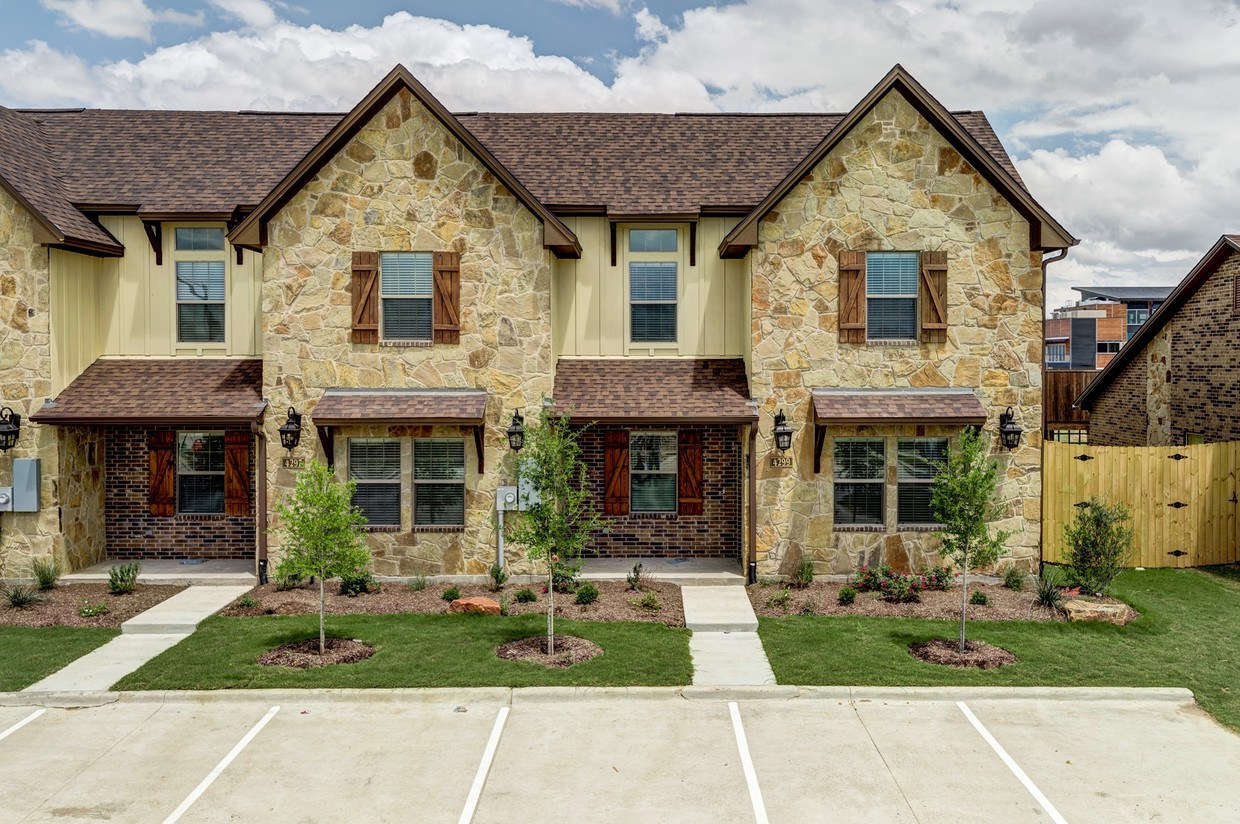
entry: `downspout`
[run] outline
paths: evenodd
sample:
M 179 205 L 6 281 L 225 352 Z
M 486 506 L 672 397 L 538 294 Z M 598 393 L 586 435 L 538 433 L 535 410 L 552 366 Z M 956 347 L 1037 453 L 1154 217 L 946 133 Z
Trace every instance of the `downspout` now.
M 747 583 L 752 584 L 757 584 L 756 531 L 756 445 L 758 430 L 757 422 L 750 423 L 749 430 L 748 470 L 749 477 L 748 492 L 748 526 L 749 562 L 747 566 Z
M 256 474 L 256 544 L 257 548 L 256 571 L 260 585 L 268 583 L 267 521 L 267 438 L 260 423 L 251 421 L 251 432 L 257 439 Z
M 1049 257 L 1043 256 L 1041 263 L 1041 287 L 1043 298 L 1043 308 L 1041 329 L 1042 337 L 1040 344 L 1043 401 L 1041 407 L 1040 435 L 1042 439 L 1042 459 L 1040 463 L 1041 489 L 1039 506 L 1043 508 L 1047 493 L 1047 478 L 1044 469 L 1046 426 L 1046 410 L 1045 397 L 1046 375 L 1045 350 L 1046 332 L 1046 301 L 1047 267 L 1052 263 L 1060 261 L 1067 257 L 1068 248 L 1064 247 L 1058 254 Z M 1041 527 L 1039 529 L 1039 574 L 1042 568 L 1044 553 L 1044 540 Z

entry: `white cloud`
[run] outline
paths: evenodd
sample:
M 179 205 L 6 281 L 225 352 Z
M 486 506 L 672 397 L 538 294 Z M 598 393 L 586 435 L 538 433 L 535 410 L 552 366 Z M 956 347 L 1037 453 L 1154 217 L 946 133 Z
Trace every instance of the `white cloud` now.
M 626 4 L 627 0 L 550 0 L 553 2 L 562 5 L 580 8 L 596 8 L 611 12 L 612 14 L 619 15 L 622 13 L 622 7 Z
M 209 0 L 210 4 L 230 16 L 240 21 L 250 28 L 261 28 L 268 27 L 277 22 L 277 16 L 271 5 L 263 0 Z
M 57 13 L 59 22 L 112 38 L 134 38 L 148 41 L 152 40 L 152 27 L 158 23 L 170 23 L 194 26 L 202 25 L 203 19 L 202 13 L 189 14 L 171 10 L 154 10 L 147 6 L 145 0 L 39 0 L 46 9 Z
M 637 26 L 636 36 L 639 40 L 652 43 L 666 40 L 671 33 L 671 29 L 655 14 L 650 12 L 648 8 L 644 7 L 633 16 Z

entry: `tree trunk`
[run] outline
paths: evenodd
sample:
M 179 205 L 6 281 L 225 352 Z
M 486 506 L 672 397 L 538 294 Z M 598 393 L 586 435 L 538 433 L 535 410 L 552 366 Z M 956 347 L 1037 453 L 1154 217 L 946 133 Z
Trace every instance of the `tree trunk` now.
M 962 584 L 961 588 L 962 598 L 961 614 L 958 644 L 958 651 L 962 654 L 965 650 L 965 646 L 966 640 L 965 636 L 967 605 L 967 585 L 968 563 L 968 553 L 966 549 L 964 556 L 964 561 L 962 565 Z
M 325 654 L 325 596 L 323 575 L 319 575 L 320 603 L 319 621 L 320 625 L 319 640 L 319 653 L 321 656 Z
M 554 563 L 549 561 L 549 577 L 548 590 L 549 600 L 547 616 L 547 655 L 554 655 Z

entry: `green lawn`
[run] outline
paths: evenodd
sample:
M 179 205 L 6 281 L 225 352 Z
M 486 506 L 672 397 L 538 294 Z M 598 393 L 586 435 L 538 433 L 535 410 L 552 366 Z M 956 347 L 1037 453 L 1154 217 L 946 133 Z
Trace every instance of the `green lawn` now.
M 0 691 L 18 691 L 38 681 L 107 642 L 120 633 L 118 629 L 102 628 L 45 627 L 36 628 L 2 626 L 0 632 Z
M 842 685 L 1083 686 L 1186 687 L 1192 690 L 1199 704 L 1227 726 L 1240 731 L 1240 583 L 1189 569 L 1122 572 L 1112 592 L 1143 614 L 1125 628 L 1105 624 L 968 621 L 968 637 L 1004 647 L 1017 655 L 1018 663 L 990 671 L 957 669 L 920 662 L 906 651 L 910 643 L 935 638 L 956 638 L 958 622 L 899 619 L 808 617 L 794 616 L 761 620 L 759 632 L 779 684 Z
M 544 616 L 418 615 L 329 615 L 328 634 L 362 640 L 375 647 L 375 654 L 365 661 L 310 670 L 258 665 L 254 662 L 262 652 L 287 642 L 318 636 L 317 616 L 214 617 L 205 621 L 193 635 L 118 682 L 116 689 L 134 690 L 258 688 L 346 688 L 684 685 L 691 681 L 692 669 L 688 646 L 689 631 L 649 623 L 556 621 L 556 633 L 577 635 L 592 640 L 604 649 L 603 656 L 560 670 L 530 663 L 500 660 L 494 650 L 503 643 L 546 632 Z

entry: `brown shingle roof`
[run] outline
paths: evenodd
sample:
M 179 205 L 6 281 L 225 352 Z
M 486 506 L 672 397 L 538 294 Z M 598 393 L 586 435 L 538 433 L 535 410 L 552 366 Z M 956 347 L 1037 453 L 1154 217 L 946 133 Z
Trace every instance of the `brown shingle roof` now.
M 686 359 L 652 358 L 645 359 L 559 359 L 554 384 L 554 395 L 557 413 L 569 412 L 575 421 L 601 421 L 640 420 L 664 422 L 695 421 L 751 421 L 757 418 L 756 408 L 750 398 L 743 359 Z
M 403 389 L 381 390 L 327 389 L 309 415 L 315 425 L 339 425 L 353 423 L 410 423 L 479 425 L 483 423 L 488 395 L 486 391 L 457 389 Z
M 968 389 L 909 389 L 867 390 L 827 389 L 814 390 L 813 397 L 816 421 L 821 424 L 888 424 L 915 423 L 980 425 L 986 422 L 986 412 L 975 393 Z
M 52 401 L 48 402 L 30 418 L 38 423 L 113 425 L 163 423 L 221 424 L 253 421 L 261 416 L 266 404 L 261 395 L 262 361 L 258 359 L 204 359 L 100 359 L 90 366 Z

